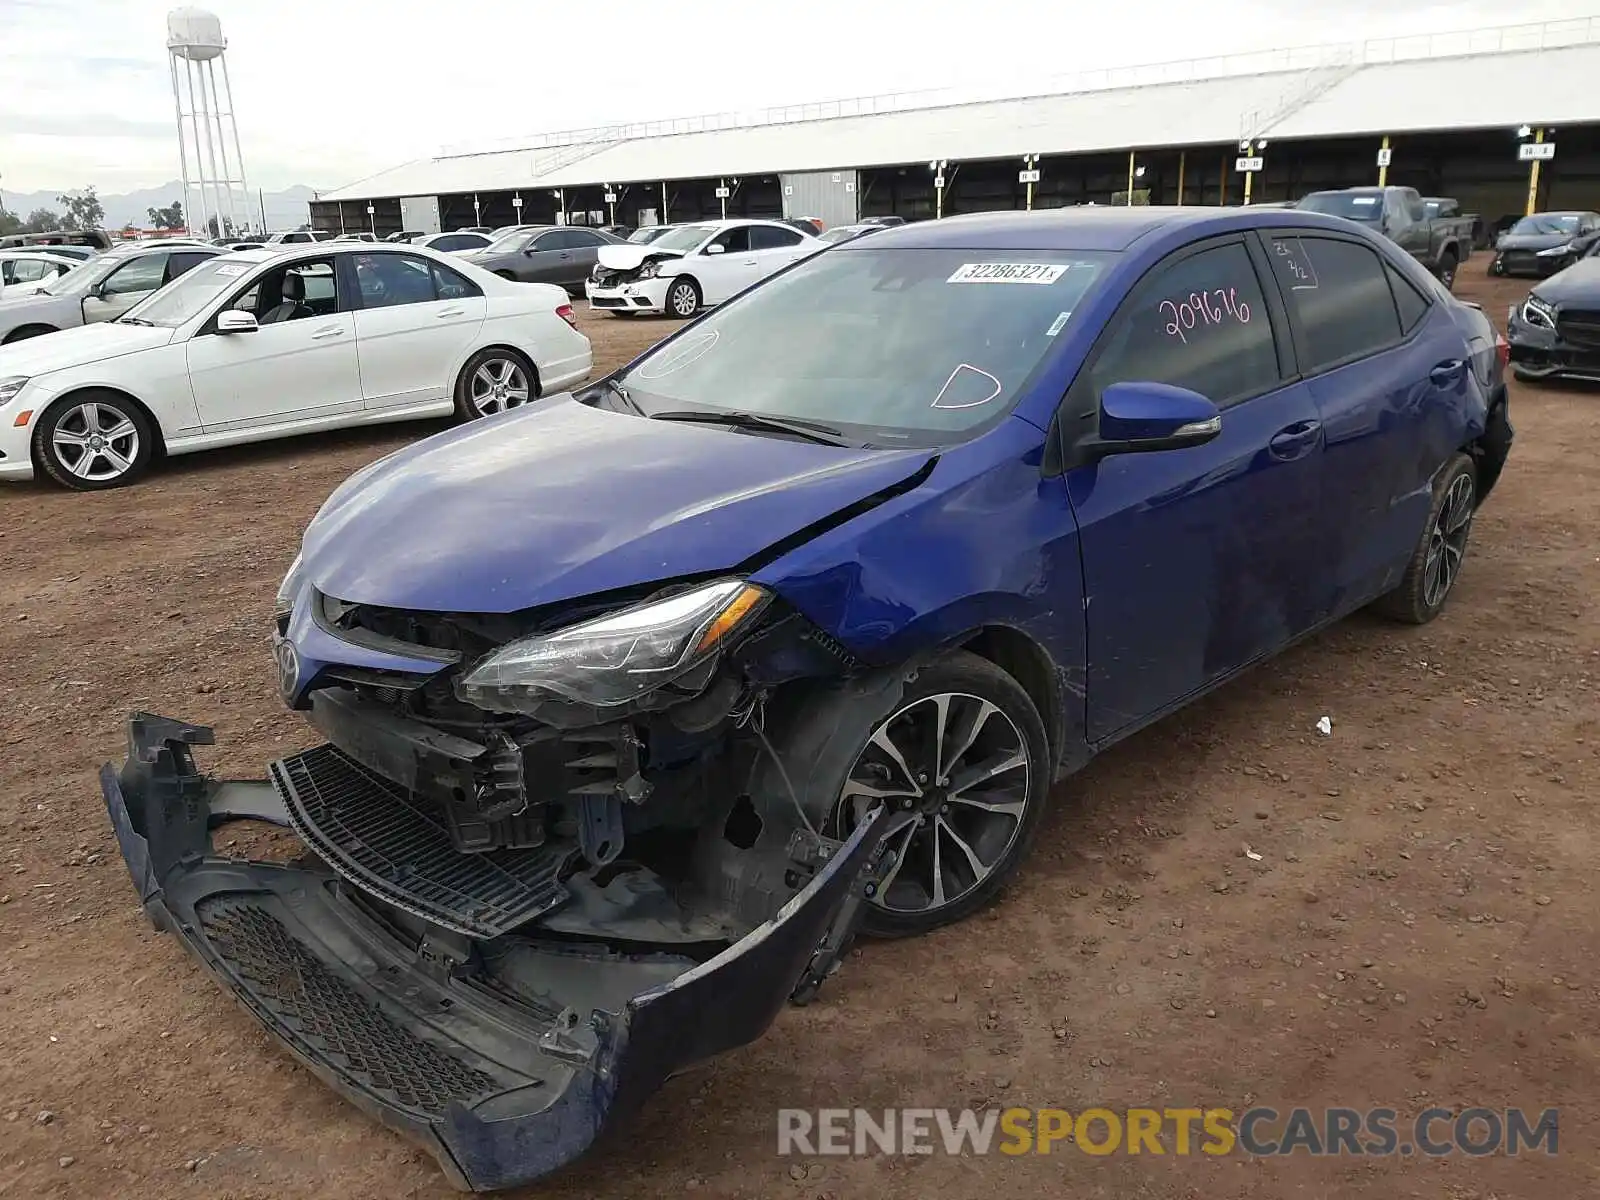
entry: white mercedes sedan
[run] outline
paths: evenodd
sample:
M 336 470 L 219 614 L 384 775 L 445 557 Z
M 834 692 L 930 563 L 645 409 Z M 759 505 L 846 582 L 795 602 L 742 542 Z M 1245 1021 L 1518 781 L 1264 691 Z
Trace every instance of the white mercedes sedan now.
M 132 482 L 159 457 L 340 427 L 456 414 L 464 420 L 489 416 L 581 382 L 591 371 L 592 351 L 560 286 L 510 282 L 445 254 L 412 246 L 324 243 L 230 253 L 205 262 L 113 320 L 0 347 L 0 480 L 28 480 L 38 472 L 76 491 L 104 489 Z

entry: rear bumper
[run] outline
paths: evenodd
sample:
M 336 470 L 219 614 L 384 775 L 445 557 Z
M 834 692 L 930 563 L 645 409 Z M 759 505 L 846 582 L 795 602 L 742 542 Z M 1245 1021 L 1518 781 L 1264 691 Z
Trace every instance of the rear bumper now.
M 124 858 L 146 911 L 309 1070 L 372 1116 L 426 1149 L 458 1188 L 485 1192 L 538 1180 L 584 1154 L 603 1130 L 640 1107 L 672 1073 L 758 1038 L 813 967 L 820 944 L 836 950 L 874 847 L 883 837 L 882 814 L 831 853 L 807 885 L 772 919 L 703 962 L 670 952 L 630 953 L 617 947 L 512 935 L 476 942 L 405 919 L 318 863 L 281 865 L 217 857 L 211 846 L 210 829 L 239 818 L 289 824 L 289 810 L 268 782 L 215 782 L 196 771 L 191 746 L 211 744 L 211 730 L 141 713 L 129 721 L 129 757 L 120 772 L 108 765 L 101 772 L 102 794 Z

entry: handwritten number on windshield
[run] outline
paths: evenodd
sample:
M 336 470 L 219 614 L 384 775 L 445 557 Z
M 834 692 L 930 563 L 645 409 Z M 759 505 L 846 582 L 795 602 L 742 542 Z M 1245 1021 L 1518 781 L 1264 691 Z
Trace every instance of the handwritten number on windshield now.
M 1218 288 L 1193 292 L 1184 298 L 1163 300 L 1158 306 L 1158 314 L 1166 319 L 1165 332 L 1187 344 L 1189 331 L 1210 326 L 1218 326 L 1232 322 L 1248 324 L 1251 319 L 1251 311 L 1248 303 L 1238 300 L 1235 288 Z

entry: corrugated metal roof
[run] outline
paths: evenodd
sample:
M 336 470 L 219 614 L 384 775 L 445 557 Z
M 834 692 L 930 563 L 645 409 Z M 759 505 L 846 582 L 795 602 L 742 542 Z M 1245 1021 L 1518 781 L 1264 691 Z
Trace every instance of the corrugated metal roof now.
M 946 159 L 954 161 L 1229 143 L 1244 135 L 1305 138 L 1600 121 L 1600 41 L 1561 47 L 1417 59 L 1386 43 L 1395 61 L 1373 61 L 1372 43 L 1346 56 L 1325 55 L 1314 68 L 1079 91 L 1059 94 L 614 140 L 625 131 L 588 131 L 588 143 L 545 146 L 414 161 L 318 197 L 334 200 L 547 188 L 852 168 Z M 1460 35 L 1467 49 L 1477 46 L 1471 33 Z M 1584 24 L 1584 37 L 1596 36 L 1592 23 Z

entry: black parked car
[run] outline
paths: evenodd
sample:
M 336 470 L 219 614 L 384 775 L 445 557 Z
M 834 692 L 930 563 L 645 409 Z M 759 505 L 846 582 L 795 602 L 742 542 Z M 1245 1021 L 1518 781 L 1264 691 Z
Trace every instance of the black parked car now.
M 1539 213 L 1519 219 L 1498 241 L 1490 272 L 1498 276 L 1530 275 L 1542 277 L 1551 276 L 1578 261 L 1595 243 L 1600 232 L 1600 213 L 1584 211 L 1558 211 Z
M 596 264 L 600 246 L 622 244 L 626 241 L 602 230 L 568 226 L 535 226 L 506 236 L 482 250 L 461 255 L 464 259 L 505 278 L 519 281 L 559 284 L 575 296 L 582 294 L 584 282 Z
M 1561 377 L 1600 381 L 1600 238 L 1592 238 L 1582 259 L 1535 286 L 1525 300 L 1511 308 L 1506 326 L 1514 375 L 1522 381 Z

